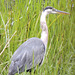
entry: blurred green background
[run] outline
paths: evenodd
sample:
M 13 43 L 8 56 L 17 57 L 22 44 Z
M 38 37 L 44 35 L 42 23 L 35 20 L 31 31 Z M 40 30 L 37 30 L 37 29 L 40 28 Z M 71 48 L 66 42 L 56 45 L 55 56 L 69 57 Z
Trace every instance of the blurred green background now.
M 49 35 L 48 38 L 48 44 L 46 52 L 46 57 L 45 57 L 43 65 L 39 68 L 37 68 L 35 75 L 75 75 L 75 0 L 0 0 L 0 75 L 7 75 L 8 73 L 9 66 L 11 62 L 10 60 L 12 56 L 12 55 L 19 46 L 28 39 L 32 37 L 36 37 L 40 38 L 41 33 L 40 24 L 40 16 L 43 9 L 47 6 L 51 6 L 59 10 L 65 11 L 70 13 L 70 15 L 60 15 L 52 14 L 48 15 L 46 19 L 48 28 Z M 24 73 L 26 72 L 19 74 L 21 75 L 31 75 L 28 73 Z M 31 74 L 34 75 L 34 73 Z M 17 73 L 16 75 L 18 75 Z

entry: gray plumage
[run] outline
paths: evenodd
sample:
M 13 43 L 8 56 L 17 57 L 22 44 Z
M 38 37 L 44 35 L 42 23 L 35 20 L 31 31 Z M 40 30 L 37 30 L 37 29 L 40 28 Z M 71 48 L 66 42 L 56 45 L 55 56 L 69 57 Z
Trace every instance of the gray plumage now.
M 9 69 L 9 75 L 13 75 L 18 72 L 17 70 L 19 69 L 19 73 L 23 72 L 24 70 L 25 72 L 25 66 L 27 71 L 34 67 L 35 68 L 35 67 L 37 64 L 41 64 L 44 57 L 43 57 L 45 53 L 45 46 L 42 41 L 38 38 L 34 38 L 36 37 L 32 38 L 29 39 L 20 46 L 15 52 L 12 57 L 12 59 Z M 34 66 L 33 65 L 33 60 L 34 62 Z M 33 59 L 34 56 L 34 61 Z M 31 57 L 32 57 L 32 58 L 31 59 Z

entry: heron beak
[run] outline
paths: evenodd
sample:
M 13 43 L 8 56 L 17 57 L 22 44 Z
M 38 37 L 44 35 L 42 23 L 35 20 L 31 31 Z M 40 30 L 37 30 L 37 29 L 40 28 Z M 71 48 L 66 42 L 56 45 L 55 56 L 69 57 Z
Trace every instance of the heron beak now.
M 64 15 L 69 14 L 68 12 L 60 11 L 61 10 L 57 10 L 55 11 L 59 14 L 66 14 Z

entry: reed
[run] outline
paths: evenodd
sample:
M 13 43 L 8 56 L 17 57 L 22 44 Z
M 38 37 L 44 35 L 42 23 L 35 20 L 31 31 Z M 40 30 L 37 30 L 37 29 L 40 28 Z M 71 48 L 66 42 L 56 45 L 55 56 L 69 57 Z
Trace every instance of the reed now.
M 70 15 L 56 15 L 52 14 L 47 16 L 47 22 L 49 34 L 48 40 L 48 44 L 46 52 L 46 54 L 43 65 L 39 68 L 37 66 L 37 69 L 35 73 L 35 75 L 74 75 L 75 73 L 75 31 L 74 33 L 75 27 L 75 5 L 74 7 L 75 1 L 73 0 L 63 0 L 65 1 L 59 0 L 24 0 L 0 0 L 0 74 L 3 75 L 7 75 L 11 57 L 12 57 L 12 55 L 19 46 L 28 39 L 32 37 L 36 37 L 40 38 L 41 33 L 40 24 L 40 19 L 41 11 L 47 6 L 51 6 L 55 8 L 63 11 L 63 10 L 70 13 Z M 26 75 L 24 74 L 30 75 L 29 73 L 24 72 L 19 75 Z M 34 73 L 31 74 L 34 75 Z M 18 75 L 17 73 L 16 75 Z

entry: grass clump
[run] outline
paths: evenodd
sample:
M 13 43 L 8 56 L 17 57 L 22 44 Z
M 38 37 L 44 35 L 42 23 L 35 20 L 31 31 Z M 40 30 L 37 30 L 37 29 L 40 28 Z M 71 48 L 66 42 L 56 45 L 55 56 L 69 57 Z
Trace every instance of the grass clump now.
M 41 11 L 47 6 L 51 6 L 55 8 L 60 10 L 64 10 L 70 13 L 70 15 L 54 15 L 52 14 L 47 16 L 47 22 L 49 35 L 48 38 L 48 44 L 46 52 L 46 57 L 45 57 L 43 65 L 39 68 L 37 68 L 35 75 L 74 75 L 75 73 L 75 39 L 75 31 L 74 33 L 75 27 L 75 11 L 75 7 L 74 5 L 75 1 L 69 0 L 68 1 L 64 0 L 65 1 L 59 0 L 25 0 L 27 1 L 21 0 L 11 0 L 13 1 L 7 0 L 0 0 L 0 74 L 2 75 L 6 75 L 8 74 L 8 70 L 10 62 L 10 59 L 12 55 L 19 46 L 28 39 L 32 37 L 36 37 L 40 38 L 41 31 L 40 26 L 40 19 Z M 25 73 L 28 75 L 29 75 L 29 73 Z M 23 75 L 24 75 L 24 73 L 20 74 Z M 33 72 L 32 75 L 34 74 Z

